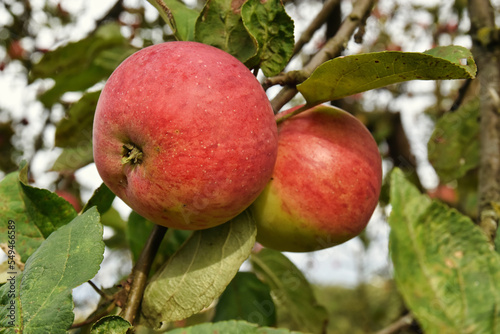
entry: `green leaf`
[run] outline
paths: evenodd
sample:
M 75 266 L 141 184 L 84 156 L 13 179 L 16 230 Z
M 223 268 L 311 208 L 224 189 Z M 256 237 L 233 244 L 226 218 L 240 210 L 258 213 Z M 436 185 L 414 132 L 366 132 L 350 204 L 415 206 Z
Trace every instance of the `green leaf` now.
M 159 12 L 164 21 L 169 24 L 178 40 L 185 41 L 194 41 L 194 29 L 199 12 L 188 7 L 183 2 L 176 0 L 162 0 L 164 5 L 165 6 L 160 5 L 157 0 L 148 0 Z
M 46 189 L 35 188 L 27 184 L 27 164 L 22 163 L 20 172 L 14 172 L 7 175 L 0 183 L 0 243 L 8 243 L 8 224 L 9 220 L 14 221 L 16 240 L 16 253 L 20 255 L 22 262 L 25 262 L 41 243 L 46 238 L 54 231 L 72 220 L 77 214 L 72 205 L 56 194 Z
M 195 41 L 214 46 L 225 51 L 238 59 L 244 63 L 256 54 L 258 46 L 256 41 L 252 37 L 244 26 L 240 13 L 242 0 L 208 0 L 197 19 L 195 27 Z
M 265 76 L 274 76 L 281 72 L 288 62 L 293 52 L 294 44 L 294 22 L 288 15 L 285 10 L 283 4 L 280 0 L 269 0 L 265 1 L 257 0 L 247 0 L 241 9 L 241 14 L 244 24 L 248 31 L 256 40 L 258 44 L 258 54 L 247 61 L 246 65 L 251 68 L 260 66 Z
M 500 255 L 491 248 L 484 233 L 468 218 L 438 202 L 432 202 L 427 196 L 423 195 L 407 180 L 399 169 L 395 169 L 391 176 L 391 197 L 392 211 L 389 221 L 391 227 L 390 242 L 390 253 L 394 264 L 395 280 L 406 304 L 422 326 L 425 332 L 430 334 L 435 333 L 500 333 L 499 321 L 500 317 Z
M 266 327 L 259 327 L 255 324 L 250 323 L 243 321 L 238 321 L 232 320 L 230 321 L 226 321 L 214 323 L 206 323 L 184 328 L 175 329 L 167 332 L 169 334 L 196 334 L 219 333 L 227 333 L 250 334 L 301 334 L 300 332 L 292 331 L 285 329 L 281 329 Z
M 99 215 L 96 209 L 94 208 L 77 217 L 68 224 L 62 227 L 50 235 L 30 257 L 27 262 L 22 276 L 18 276 L 20 284 L 15 297 L 18 304 L 18 323 L 14 329 L 26 334 L 31 333 L 66 333 L 73 321 L 74 316 L 73 312 L 72 289 L 80 285 L 95 276 L 103 259 L 104 245 L 102 238 L 103 228 L 99 221 Z M 4 296 L 7 285 L 3 285 L 0 296 Z M 2 302 L 6 299 L 2 298 Z
M 23 195 L 20 188 L 19 179 L 19 172 L 13 172 L 5 176 L 5 177 L 0 183 L 0 243 L 4 244 L 8 244 L 8 223 L 10 219 L 14 222 L 16 239 L 16 253 L 20 255 L 22 262 L 25 262 L 30 255 L 37 249 L 44 239 L 43 234 L 35 225 L 30 222 L 26 212 L 26 206 L 23 199 Z
M 84 145 L 92 141 L 92 131 L 95 109 L 100 95 L 100 91 L 84 94 L 80 100 L 72 105 L 68 111 L 67 116 L 59 122 L 56 128 L 55 139 L 55 145 L 59 147 L 78 147 Z
M 127 238 L 132 256 L 133 263 L 137 263 L 136 262 L 153 228 L 154 224 L 138 214 L 134 211 L 132 211 L 129 216 L 127 227 Z
M 361 54 L 335 58 L 320 65 L 306 81 L 296 87 L 310 105 L 314 105 L 373 89 L 380 88 L 392 84 L 412 80 L 438 80 L 475 78 L 476 66 L 469 50 L 459 46 L 448 46 L 430 50 L 423 53 L 390 51 Z M 462 65 L 465 60 L 468 64 Z
M 186 242 L 155 275 L 147 286 L 145 291 L 141 310 L 141 314 L 151 327 L 159 327 L 162 322 L 182 320 L 200 311 L 218 298 L 236 274 L 241 265 L 249 255 L 255 241 L 256 230 L 255 223 L 248 211 L 245 211 L 238 216 L 226 223 L 213 228 L 194 232 Z
M 127 238 L 132 255 L 133 262 L 136 262 L 155 224 L 147 220 L 134 211 L 133 210 L 129 216 L 127 227 Z M 157 264 L 162 264 L 173 254 L 174 254 L 192 233 L 192 231 L 177 230 L 175 229 L 169 228 L 161 243 L 154 261 L 153 267 L 157 267 Z
M 275 306 L 272 299 L 269 286 L 260 281 L 255 274 L 247 272 L 238 272 L 219 299 L 216 308 L 214 317 L 211 321 L 216 322 L 225 320 L 240 319 L 263 326 L 276 326 L 276 314 Z
M 56 160 L 53 165 L 51 169 L 53 171 L 68 173 L 73 172 L 93 162 L 93 150 L 92 143 L 86 141 L 81 143 L 76 147 L 72 147 L 64 148 L 60 156 Z
M 113 315 L 109 316 L 106 316 L 100 319 L 93 325 L 91 330 L 91 334 L 126 334 L 128 330 L 132 328 L 132 325 L 126 320 L 119 316 Z
M 47 107 L 58 101 L 58 100 L 65 92 L 85 90 L 101 80 L 107 78 L 118 65 L 128 56 L 137 50 L 128 44 L 128 41 L 121 35 L 120 26 L 116 23 L 109 23 L 98 28 L 96 32 L 82 40 L 64 45 L 53 51 L 46 53 L 40 61 L 40 62 L 34 65 L 30 74 L 32 80 L 39 78 L 51 78 L 55 80 L 55 85 L 40 96 L 40 101 Z
M 20 182 L 22 192 L 28 218 L 38 229 L 44 238 L 47 238 L 50 234 L 76 217 L 77 213 L 72 205 L 61 197 L 54 193 L 46 189 L 42 189 L 30 186 L 22 182 Z
M 322 333 L 328 321 L 328 315 L 326 310 L 323 306 L 318 304 L 311 286 L 300 270 L 284 255 L 280 252 L 265 248 L 255 254 L 252 254 L 250 259 L 255 272 L 271 287 L 272 295 L 277 306 L 287 310 L 292 316 L 298 329 L 313 333 Z
M 110 209 L 113 202 L 116 196 L 103 182 L 94 192 L 92 196 L 89 200 L 84 207 L 82 211 L 84 212 L 94 206 L 97 206 L 97 209 L 102 216 L 105 213 Z
M 21 326 L 21 316 L 19 312 L 20 308 L 19 299 L 20 284 L 22 277 L 22 272 L 17 275 L 8 274 L 7 283 L 0 287 L 0 332 L 3 334 L 16 334 L 20 332 L 16 330 Z
M 462 106 L 454 112 L 447 113 L 438 120 L 432 135 L 428 143 L 428 156 L 429 160 L 435 169 L 442 182 L 446 183 L 464 176 L 466 172 L 477 167 L 479 163 L 480 156 L 479 151 L 479 99 L 475 99 Z
M 103 214 L 101 214 L 101 222 L 104 226 L 111 227 L 114 232 L 111 237 L 104 240 L 107 248 L 114 249 L 121 249 L 129 251 L 129 246 L 126 235 L 126 231 L 127 223 L 122 218 L 119 212 L 114 208 L 112 207 Z

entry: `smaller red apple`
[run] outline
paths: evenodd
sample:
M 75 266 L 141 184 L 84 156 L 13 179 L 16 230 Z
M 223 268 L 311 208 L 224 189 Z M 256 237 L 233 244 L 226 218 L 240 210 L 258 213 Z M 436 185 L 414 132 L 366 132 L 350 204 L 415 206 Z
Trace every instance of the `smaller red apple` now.
M 443 201 L 450 204 L 457 204 L 458 200 L 456 189 L 448 185 L 441 184 L 437 188 L 428 191 L 428 196 L 431 198 L 435 198 Z
M 278 155 L 271 181 L 253 204 L 251 208 L 257 223 L 257 241 L 267 247 L 282 251 L 302 252 L 319 250 L 340 244 L 356 236 L 365 228 L 371 217 L 378 202 L 382 179 L 381 159 L 377 144 L 371 134 L 361 122 L 350 114 L 340 109 L 324 105 L 320 105 L 285 120 L 278 125 Z M 288 114 L 298 108 L 283 112 Z
M 21 59 L 25 57 L 26 53 L 25 49 L 24 49 L 19 40 L 12 40 L 8 48 L 7 53 L 11 59 Z
M 72 205 L 77 212 L 79 212 L 82 208 L 81 204 L 77 197 L 73 194 L 65 190 L 56 190 L 55 193 L 66 200 L 68 202 Z

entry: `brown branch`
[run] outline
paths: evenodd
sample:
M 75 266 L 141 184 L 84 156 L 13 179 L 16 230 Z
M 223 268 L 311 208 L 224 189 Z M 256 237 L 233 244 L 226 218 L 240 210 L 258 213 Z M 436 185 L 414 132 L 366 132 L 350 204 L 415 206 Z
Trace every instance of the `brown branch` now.
M 109 300 L 113 298 L 105 293 L 90 280 L 87 283 L 92 287 L 94 291 L 100 295 L 102 299 L 107 300 Z
M 385 328 L 375 333 L 378 334 L 391 334 L 397 332 L 397 331 L 406 327 L 410 326 L 413 321 L 413 318 L 411 314 L 407 314 Z
M 363 19 L 367 17 L 373 6 L 375 0 L 357 0 L 350 15 L 346 17 L 339 28 L 338 32 L 329 40 L 319 52 L 315 54 L 305 67 L 302 70 L 289 72 L 281 76 L 274 78 L 269 78 L 266 83 L 269 87 L 279 82 L 285 83 L 290 87 L 284 87 L 282 92 L 279 93 L 277 97 L 270 102 L 276 112 L 297 93 L 296 88 L 291 88 L 308 78 L 316 68 L 328 60 L 337 57 L 343 51 L 354 32 L 359 25 L 363 23 Z M 283 96 L 287 96 L 288 100 L 284 100 Z
M 74 329 L 82 327 L 93 323 L 97 321 L 103 317 L 109 314 L 114 308 L 116 306 L 114 302 L 112 302 L 106 307 L 105 311 L 90 317 L 87 319 L 79 323 L 75 323 L 71 325 L 70 329 Z
M 472 79 L 467 79 L 458 90 L 458 95 L 457 97 L 450 108 L 450 112 L 454 112 L 455 111 L 461 106 L 470 87 L 472 82 Z
M 344 20 L 335 36 L 328 40 L 324 47 L 316 54 L 304 68 L 302 71 L 307 77 L 320 65 L 325 62 L 338 56 L 345 48 L 349 40 L 358 26 L 363 22 L 363 19 L 372 8 L 375 0 L 358 0 L 355 4 L 351 14 Z
M 131 275 L 132 281 L 129 294 L 128 293 L 127 301 L 120 315 L 123 318 L 133 324 L 136 315 L 142 300 L 143 295 L 152 263 L 162 240 L 168 228 L 159 225 L 155 225 L 132 271 Z
M 310 41 L 314 34 L 327 20 L 330 14 L 340 2 L 340 0 L 327 0 L 324 4 L 321 10 L 316 17 L 309 25 L 296 43 L 294 47 L 293 54 L 292 56 L 297 54 L 302 48 L 306 44 Z
M 298 90 L 293 86 L 284 86 L 280 91 L 271 101 L 271 104 L 276 115 L 282 107 L 288 102 L 293 99 L 293 98 L 298 92 Z
M 495 208 L 500 202 L 500 80 L 500 42 L 495 25 L 494 10 L 489 0 L 469 1 L 468 7 L 471 23 L 471 34 L 473 38 L 473 53 L 478 69 L 478 77 L 480 88 L 480 152 L 478 198 L 479 211 L 478 224 L 490 239 L 493 246 L 498 225 L 500 214 Z M 490 37 L 485 39 L 484 35 L 487 30 L 491 32 Z M 481 31 L 481 38 L 476 34 Z

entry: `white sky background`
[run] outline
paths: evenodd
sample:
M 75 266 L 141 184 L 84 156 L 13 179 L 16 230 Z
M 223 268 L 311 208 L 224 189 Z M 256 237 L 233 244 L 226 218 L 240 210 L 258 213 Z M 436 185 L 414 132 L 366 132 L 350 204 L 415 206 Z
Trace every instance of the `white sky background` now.
M 369 248 L 365 250 L 360 240 L 356 238 L 342 245 L 318 252 L 298 254 L 286 253 L 313 283 L 338 284 L 352 286 L 361 281 L 373 281 L 378 277 L 387 277 L 390 273 L 390 264 L 388 252 L 388 237 L 389 229 L 383 214 L 378 208 L 366 230 L 372 241 Z M 437 177 L 426 159 L 427 153 L 426 144 L 431 132 L 431 123 L 422 113 L 424 109 L 435 102 L 427 95 L 417 94 L 411 99 L 399 99 L 395 102 L 391 96 L 375 91 L 365 93 L 371 102 L 392 110 L 402 111 L 403 122 L 419 164 L 418 172 L 425 187 L 430 188 L 437 186 Z M 25 136 L 23 140 L 25 144 L 31 140 L 29 134 L 38 133 L 48 115 L 36 98 L 37 91 L 47 85 L 49 81 L 43 81 L 27 86 L 26 79 L 19 64 L 12 62 L 0 75 L 0 109 L 8 110 L 12 119 L 17 120 L 26 118 L 31 121 L 24 131 Z M 41 29 L 35 42 L 38 47 L 52 49 L 63 43 L 80 39 L 93 30 L 95 19 L 101 18 L 114 3 L 114 0 L 48 0 L 54 4 L 60 3 L 63 8 L 73 14 L 77 14 L 77 21 L 72 28 Z M 425 11 L 413 13 L 421 24 L 414 27 L 416 39 L 408 38 L 403 34 L 399 34 L 409 14 L 403 11 L 399 18 L 392 22 L 395 34 L 394 41 L 402 47 L 403 51 L 423 51 L 432 47 L 430 37 L 425 29 L 433 20 Z M 30 158 L 36 186 L 46 188 L 51 187 L 57 175 L 47 171 L 60 153 L 59 149 L 53 147 L 55 128 L 49 128 L 44 135 L 49 147 L 33 157 L 30 151 L 26 151 L 26 157 Z M 116 283 L 117 273 L 123 275 L 130 271 L 130 262 L 120 254 L 110 254 L 107 250 L 105 262 L 95 280 L 99 286 L 109 287 Z M 294 20 L 296 28 L 295 36 L 298 38 L 309 22 L 321 8 L 321 1 L 308 1 L 297 7 L 287 5 L 287 11 Z M 102 182 L 93 164 L 77 171 L 76 176 L 82 187 L 82 198 L 85 202 Z M 429 7 L 440 2 L 437 0 L 379 0 L 379 10 L 389 13 L 395 1 L 401 5 L 410 7 L 410 3 L 418 4 Z M 410 91 L 433 94 L 434 82 L 415 81 L 408 83 Z M 125 6 L 134 7 L 142 5 L 146 7 L 146 18 L 152 19 L 157 16 L 156 10 L 144 0 L 125 0 Z M 98 296 L 88 298 L 90 289 L 87 284 L 75 290 L 75 300 L 86 298 L 91 304 L 97 300 Z M 35 19 L 42 23 L 48 19 L 41 10 L 45 0 L 31 0 L 34 9 L 40 9 Z M 372 31 L 377 31 L 377 20 L 369 19 L 365 40 L 373 39 L 375 35 Z M 125 220 L 131 210 L 122 202 L 117 199 L 114 204 Z M 346 53 L 355 53 L 361 51 L 362 47 L 350 41 Z M 305 47 L 306 52 L 314 52 L 318 42 L 318 33 L 314 41 Z M 453 41 L 453 43 L 469 48 L 472 44 L 468 38 Z M 34 48 L 33 42 L 22 39 L 23 46 L 29 50 Z M 6 17 L 0 3 L 0 25 L 6 23 Z M 52 115 L 56 120 L 65 116 L 62 109 Z M 343 1 L 344 13 L 349 13 L 351 4 Z M 468 22 L 462 22 L 461 30 L 467 30 Z M 454 0 L 440 1 L 450 7 Z M 450 89 L 455 83 L 444 84 L 445 89 Z M 443 40 L 439 44 L 446 45 L 452 42 Z M 0 60 L 5 56 L 4 51 L 0 50 Z M 271 89 L 269 94 L 275 94 L 278 89 Z M 370 110 L 371 106 L 367 104 L 365 109 Z M 298 65 L 291 63 L 290 68 Z

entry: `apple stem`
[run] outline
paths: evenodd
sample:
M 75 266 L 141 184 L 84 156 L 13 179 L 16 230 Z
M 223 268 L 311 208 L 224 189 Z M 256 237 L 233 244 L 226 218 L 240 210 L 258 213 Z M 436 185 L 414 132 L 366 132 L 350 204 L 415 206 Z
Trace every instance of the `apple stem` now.
M 120 314 L 123 318 L 133 325 L 134 320 L 136 316 L 142 300 L 151 266 L 160 245 L 168 228 L 159 225 L 155 225 L 134 267 L 130 276 L 132 281 L 126 303 Z
M 313 105 L 309 105 L 305 104 L 305 105 L 297 109 L 292 112 L 288 113 L 285 115 L 276 118 L 276 123 L 278 124 L 291 117 L 296 115 L 313 107 L 315 106 Z
M 143 160 L 143 153 L 140 148 L 133 144 L 124 144 L 123 147 L 123 151 L 122 164 L 128 164 L 126 163 L 137 164 L 141 164 Z

